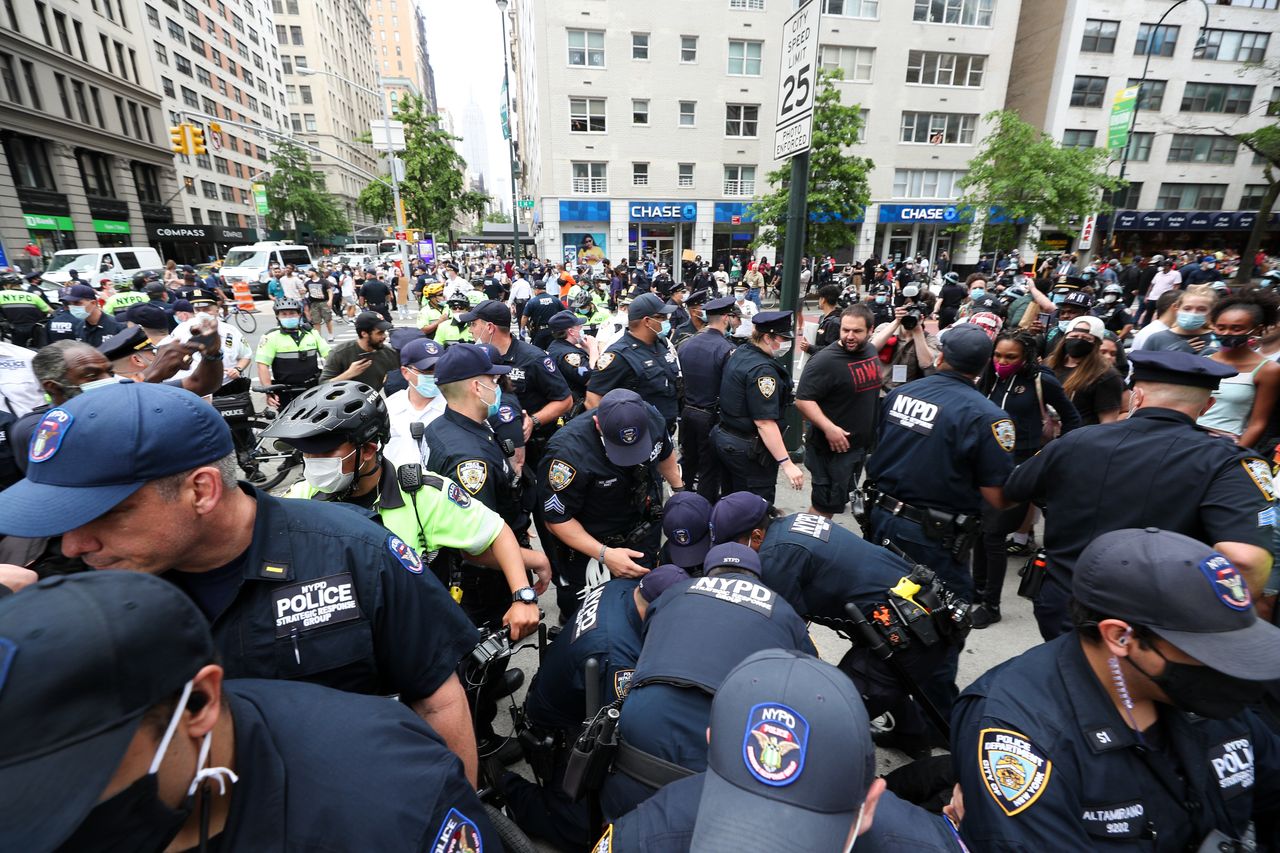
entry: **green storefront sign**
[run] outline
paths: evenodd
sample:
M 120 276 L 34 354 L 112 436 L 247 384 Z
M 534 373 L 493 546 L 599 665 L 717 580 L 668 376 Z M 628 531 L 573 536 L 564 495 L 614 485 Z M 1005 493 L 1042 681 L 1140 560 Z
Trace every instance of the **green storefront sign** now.
M 1128 143 L 1129 132 L 1137 102 L 1140 86 L 1136 85 L 1120 89 L 1116 94 L 1110 116 L 1108 132 L 1108 148 L 1114 154 L 1123 151 Z
M 269 205 L 265 185 L 255 182 L 252 186 L 257 212 L 260 215 L 266 216 L 269 212 Z
M 33 230 L 75 231 L 74 226 L 71 218 L 66 216 L 44 215 L 24 214 L 24 220 L 27 228 Z
M 130 233 L 129 221 L 107 220 L 93 219 L 93 225 L 94 231 L 98 233 L 118 234 L 127 235 Z

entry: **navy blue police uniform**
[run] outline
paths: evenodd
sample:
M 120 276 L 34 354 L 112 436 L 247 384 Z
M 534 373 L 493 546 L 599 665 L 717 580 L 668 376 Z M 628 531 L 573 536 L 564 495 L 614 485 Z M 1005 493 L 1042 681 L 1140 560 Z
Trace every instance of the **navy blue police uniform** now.
M 588 383 L 588 391 L 602 396 L 615 388 L 626 388 L 635 392 L 656 407 L 663 417 L 666 425 L 673 429 L 680 412 L 678 389 L 680 381 L 680 368 L 675 350 L 661 336 L 652 344 L 647 344 L 637 338 L 628 330 L 601 355 Z
M 774 459 L 760 438 L 755 420 L 771 420 L 777 422 L 780 433 L 785 430 L 784 418 L 794 399 L 792 380 L 783 363 L 752 342 L 737 348 L 725 363 L 720 389 L 720 420 L 712 432 L 712 439 L 721 466 L 722 488 L 724 492 L 749 491 L 762 496 L 772 504 L 775 499 L 778 470 L 784 458 Z M 790 337 L 792 311 L 758 312 L 753 319 L 753 329 Z
M 493 359 L 494 363 L 512 367 L 508 378 L 524 412 L 532 415 L 550 403 L 571 397 L 571 390 L 554 362 L 543 349 L 514 337 L 507 351 Z M 528 465 L 536 467 L 546 442 L 557 428 L 557 423 L 553 422 L 535 426 L 526 444 Z
M 620 748 L 601 792 L 602 810 L 611 818 L 624 814 L 667 782 L 706 769 L 707 753 L 706 730 L 709 724 L 712 698 L 729 671 L 756 650 L 779 648 L 815 653 L 804 622 L 788 602 L 760 581 L 758 556 L 750 548 L 731 543 L 714 547 L 707 555 L 705 576 L 672 586 L 651 605 L 645 620 L 644 644 L 619 719 Z
M 682 344 L 701 330 L 700 326 L 696 325 L 690 309 L 701 306 L 703 310 L 703 326 L 705 322 L 705 307 L 710 298 L 710 293 L 702 288 L 689 294 L 684 303 L 684 307 L 679 307 L 673 312 L 671 317 L 672 331 L 670 335 L 670 341 L 680 352 Z
M 720 492 L 720 467 L 711 432 L 719 419 L 719 405 L 724 369 L 735 347 L 718 329 L 705 328 L 684 341 L 679 351 L 684 378 L 685 404 L 681 417 L 680 436 L 682 469 L 697 493 L 713 502 L 718 499 Z M 734 299 L 730 296 L 712 300 L 704 306 L 708 316 L 725 313 L 733 309 Z
M 584 400 L 591 371 L 590 357 L 586 350 L 570 343 L 562 337 L 556 337 L 550 343 L 547 349 L 547 353 L 554 363 L 571 391 L 576 404 Z M 560 311 L 550 319 L 549 325 L 553 334 L 584 323 L 583 319 L 569 311 Z
M 545 285 L 538 285 L 532 298 L 525 303 L 523 315 L 526 319 L 526 330 L 533 345 L 544 349 L 550 343 L 551 335 L 548 324 L 552 316 L 565 308 L 559 299 L 545 292 Z
M 52 343 L 63 340 L 83 340 L 84 332 L 84 322 L 73 316 L 68 307 L 62 307 L 45 321 L 46 343 Z

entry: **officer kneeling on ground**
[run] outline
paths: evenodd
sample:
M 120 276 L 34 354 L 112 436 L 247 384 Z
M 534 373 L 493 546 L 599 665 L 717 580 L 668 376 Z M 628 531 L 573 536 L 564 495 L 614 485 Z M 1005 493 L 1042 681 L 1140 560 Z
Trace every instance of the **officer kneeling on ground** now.
M 1249 706 L 1261 699 L 1265 681 L 1280 678 L 1280 630 L 1258 619 L 1244 577 L 1224 555 L 1182 534 L 1149 528 L 1110 531 L 1095 539 L 1081 555 L 1074 572 L 1072 612 L 1076 630 L 1034 648 L 984 674 L 959 697 L 953 719 L 952 751 L 964 796 L 963 837 L 976 850 L 1023 851 L 1075 850 L 1240 851 L 1250 819 L 1256 821 L 1258 849 L 1273 850 L 1280 839 L 1280 734 Z
M 501 845 L 461 767 L 432 729 L 396 702 L 305 684 L 250 679 L 225 681 L 209 626 L 200 610 L 170 583 L 133 572 L 106 572 L 51 578 L 0 602 L 0 683 L 6 700 L 0 704 L 0 813 L 5 849 L 39 853 L 54 850 L 370 850 L 497 850 Z

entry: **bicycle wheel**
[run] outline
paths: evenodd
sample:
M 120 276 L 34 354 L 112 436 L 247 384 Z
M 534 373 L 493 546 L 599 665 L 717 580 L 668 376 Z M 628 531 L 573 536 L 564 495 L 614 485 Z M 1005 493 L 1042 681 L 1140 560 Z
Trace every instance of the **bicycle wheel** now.
M 538 849 L 530 839 L 520 829 L 510 817 L 492 804 L 484 804 L 487 818 L 494 828 L 502 842 L 503 846 L 508 853 L 538 853 Z
M 264 480 L 254 484 L 263 491 L 269 491 L 279 486 L 301 463 L 301 454 L 295 451 L 287 455 L 271 452 L 266 454 L 267 458 L 257 457 L 256 467 L 263 472 Z M 250 418 L 247 424 L 254 434 L 253 453 L 260 450 L 260 435 L 272 422 L 260 417 Z
M 240 330 L 246 334 L 251 334 L 255 332 L 257 327 L 257 322 L 254 313 L 237 309 L 234 311 L 235 317 L 235 321 Z

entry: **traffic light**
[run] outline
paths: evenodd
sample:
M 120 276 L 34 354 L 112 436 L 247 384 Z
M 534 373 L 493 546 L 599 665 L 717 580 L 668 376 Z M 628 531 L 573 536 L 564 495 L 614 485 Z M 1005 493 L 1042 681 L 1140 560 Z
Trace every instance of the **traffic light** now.
M 175 153 L 185 155 L 189 155 L 190 151 L 188 143 L 187 130 L 187 125 L 183 124 L 179 124 L 170 128 L 171 146 L 171 150 Z
M 198 156 L 206 154 L 205 137 L 204 130 L 197 126 L 190 126 L 191 148 L 191 153 Z

